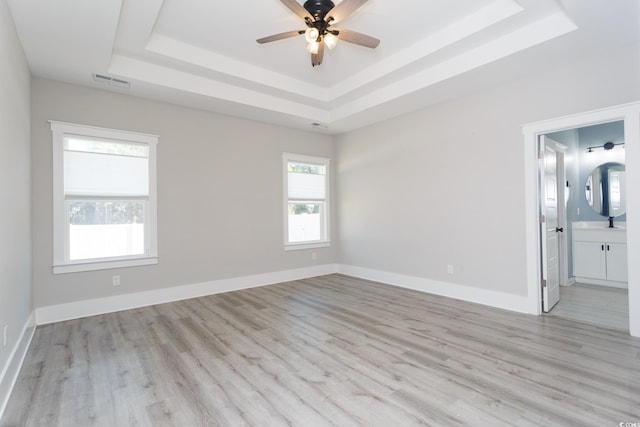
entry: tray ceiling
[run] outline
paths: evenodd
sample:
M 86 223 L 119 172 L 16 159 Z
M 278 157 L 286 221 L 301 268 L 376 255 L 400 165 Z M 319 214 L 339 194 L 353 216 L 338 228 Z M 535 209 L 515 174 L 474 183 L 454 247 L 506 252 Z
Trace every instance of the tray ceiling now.
M 530 64 L 536 60 L 567 58 L 595 49 L 638 42 L 638 1 L 632 0 L 603 1 L 599 0 L 418 0 L 371 0 L 337 26 L 369 34 L 382 41 L 375 51 L 344 42 L 326 53 L 323 65 L 313 68 L 302 36 L 261 45 L 254 40 L 271 34 L 305 28 L 304 23 L 278 0 L 244 1 L 168 0 L 113 0 L 98 2 L 75 0 L 8 0 L 33 75 L 146 97 L 308 130 L 313 122 L 320 132 L 339 133 L 439 102 L 483 84 L 473 72 L 491 63 L 504 63 L 505 78 L 521 64 Z M 95 81 L 94 72 L 130 82 L 128 88 Z

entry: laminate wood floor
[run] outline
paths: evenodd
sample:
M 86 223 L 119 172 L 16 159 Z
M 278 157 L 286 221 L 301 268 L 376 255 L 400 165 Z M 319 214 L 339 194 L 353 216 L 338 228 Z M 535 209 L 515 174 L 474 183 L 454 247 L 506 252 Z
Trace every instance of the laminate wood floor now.
M 610 287 L 577 283 L 573 285 L 560 287 L 560 301 L 549 314 L 570 319 L 625 331 L 629 331 L 629 317 L 628 290 Z
M 620 331 L 548 316 L 528 316 L 338 275 L 328 276 L 204 297 L 38 327 L 1 425 L 6 426 L 368 426 L 459 425 L 482 426 L 618 426 L 622 422 L 640 422 L 640 340 Z

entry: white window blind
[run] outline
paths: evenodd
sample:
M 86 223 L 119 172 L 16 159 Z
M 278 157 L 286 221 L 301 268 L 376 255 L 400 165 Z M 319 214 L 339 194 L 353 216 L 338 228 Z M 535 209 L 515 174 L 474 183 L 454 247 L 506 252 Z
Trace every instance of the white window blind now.
M 303 200 L 301 199 L 313 200 L 324 199 L 326 196 L 325 171 L 325 167 L 318 167 L 312 172 L 298 172 L 288 171 L 288 195 L 290 199 L 294 199 Z M 290 163 L 290 168 L 296 166 L 300 167 L 301 165 L 293 163 Z
M 64 189 L 65 195 L 85 196 L 89 195 L 106 196 L 148 196 L 149 190 L 149 163 L 148 154 L 144 157 L 125 154 L 117 154 L 94 152 L 78 151 L 65 148 L 64 155 Z M 138 148 L 134 145 L 129 145 L 133 149 Z

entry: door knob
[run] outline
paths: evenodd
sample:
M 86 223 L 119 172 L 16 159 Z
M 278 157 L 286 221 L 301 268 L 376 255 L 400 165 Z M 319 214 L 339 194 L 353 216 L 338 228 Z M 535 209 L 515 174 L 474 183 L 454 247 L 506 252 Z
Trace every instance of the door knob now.
M 558 232 L 563 232 L 563 228 L 562 227 L 558 228 L 560 227 L 556 227 L 555 231 Z

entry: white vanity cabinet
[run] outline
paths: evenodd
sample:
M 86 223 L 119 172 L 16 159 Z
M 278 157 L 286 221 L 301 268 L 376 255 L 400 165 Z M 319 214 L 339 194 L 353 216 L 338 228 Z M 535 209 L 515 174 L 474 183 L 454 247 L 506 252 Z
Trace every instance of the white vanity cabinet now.
M 579 222 L 573 224 L 573 272 L 577 282 L 625 288 L 627 287 L 627 260 L 626 227 L 607 228 L 604 222 Z

